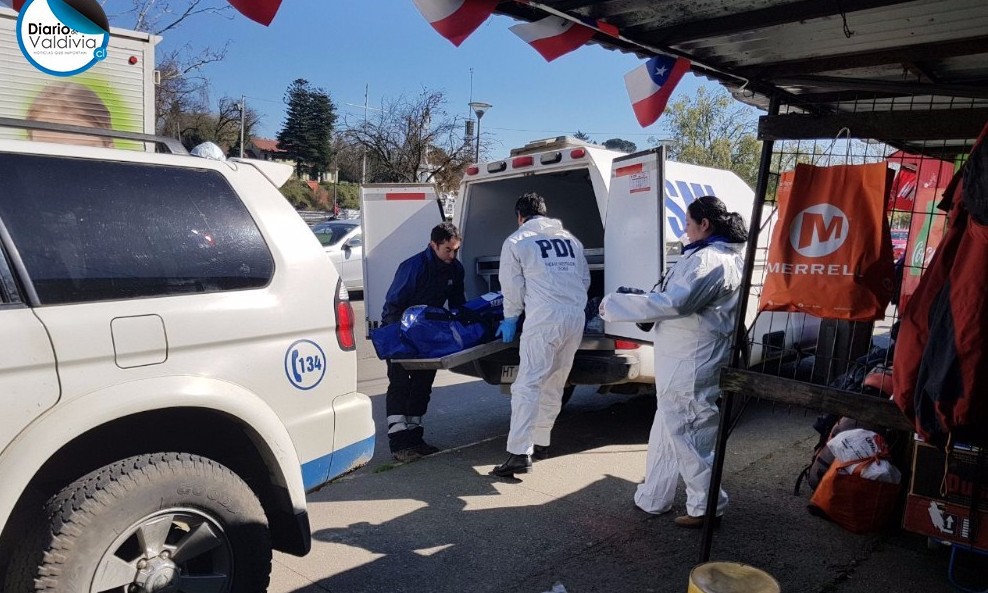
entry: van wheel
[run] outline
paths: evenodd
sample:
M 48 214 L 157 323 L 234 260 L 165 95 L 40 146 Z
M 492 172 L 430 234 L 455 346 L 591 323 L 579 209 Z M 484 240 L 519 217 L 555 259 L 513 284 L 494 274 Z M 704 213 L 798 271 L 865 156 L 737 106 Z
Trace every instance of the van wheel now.
M 205 591 L 219 593 L 262 593 L 267 590 L 271 561 L 271 547 L 266 516 L 256 496 L 240 478 L 224 466 L 203 457 L 181 453 L 158 453 L 127 458 L 95 471 L 68 486 L 46 503 L 44 517 L 39 517 L 12 558 L 4 590 L 10 593 L 33 591 L 70 593 Z
M 564 406 L 569 402 L 573 395 L 575 391 L 576 385 L 569 385 L 565 386 L 562 394 L 561 405 Z

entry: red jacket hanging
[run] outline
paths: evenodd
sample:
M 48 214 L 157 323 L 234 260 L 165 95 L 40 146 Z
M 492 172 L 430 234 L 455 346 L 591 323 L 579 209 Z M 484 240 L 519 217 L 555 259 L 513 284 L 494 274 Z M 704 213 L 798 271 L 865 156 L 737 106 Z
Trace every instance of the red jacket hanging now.
M 988 445 L 988 145 L 984 141 L 988 129 L 986 125 L 962 172 L 955 175 L 945 194 L 950 210 L 949 229 L 904 311 L 897 341 L 894 362 L 895 402 L 915 424 L 918 433 L 928 441 L 942 446 L 949 440 L 979 445 Z

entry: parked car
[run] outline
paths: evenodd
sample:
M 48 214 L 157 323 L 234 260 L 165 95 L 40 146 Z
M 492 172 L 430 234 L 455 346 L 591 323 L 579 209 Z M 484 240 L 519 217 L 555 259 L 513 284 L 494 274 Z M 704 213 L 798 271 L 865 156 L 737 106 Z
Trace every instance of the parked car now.
M 337 272 L 307 234 L 307 227 L 277 189 L 292 169 L 279 163 L 239 159 L 233 164 L 189 155 L 181 145 L 163 137 L 154 142 L 172 147 L 170 154 L 0 138 L 0 311 L 0 477 L 0 587 L 7 591 L 155 591 L 200 590 L 254 593 L 266 591 L 273 549 L 304 556 L 312 545 L 305 493 L 371 460 L 375 433 L 369 397 L 358 392 L 353 311 Z M 58 130 L 65 126 L 4 120 L 0 124 L 17 128 Z
M 361 225 L 360 220 L 335 220 L 323 222 L 313 226 L 312 230 L 335 265 L 348 291 L 363 291 L 363 255 Z

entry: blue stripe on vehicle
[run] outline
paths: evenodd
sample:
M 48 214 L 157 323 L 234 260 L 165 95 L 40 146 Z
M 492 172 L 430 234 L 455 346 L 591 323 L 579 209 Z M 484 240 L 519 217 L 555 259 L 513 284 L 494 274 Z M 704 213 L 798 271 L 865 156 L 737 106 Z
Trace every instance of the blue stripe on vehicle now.
M 372 436 L 364 440 L 355 443 L 329 454 L 305 463 L 301 467 L 304 490 L 310 491 L 341 475 L 368 463 L 373 458 L 375 438 Z

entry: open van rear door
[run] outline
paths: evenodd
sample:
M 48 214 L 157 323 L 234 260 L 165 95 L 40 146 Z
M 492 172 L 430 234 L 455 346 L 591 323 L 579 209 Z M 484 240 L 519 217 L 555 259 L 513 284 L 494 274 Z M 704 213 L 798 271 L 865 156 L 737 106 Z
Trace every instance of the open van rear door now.
M 605 263 L 605 293 L 615 292 L 619 286 L 635 287 L 648 291 L 658 282 L 665 268 L 665 215 L 663 193 L 665 159 L 663 146 L 613 160 L 605 224 L 604 249 Z M 611 337 L 651 343 L 651 334 L 640 330 L 633 322 L 606 322 L 605 333 Z
M 444 220 L 443 210 L 434 186 L 430 184 L 369 184 L 360 187 L 361 219 L 363 242 L 364 300 L 366 319 L 366 333 L 379 326 L 386 296 L 398 266 L 401 262 L 426 248 L 429 242 L 431 229 Z

